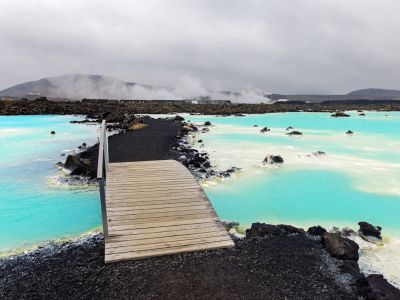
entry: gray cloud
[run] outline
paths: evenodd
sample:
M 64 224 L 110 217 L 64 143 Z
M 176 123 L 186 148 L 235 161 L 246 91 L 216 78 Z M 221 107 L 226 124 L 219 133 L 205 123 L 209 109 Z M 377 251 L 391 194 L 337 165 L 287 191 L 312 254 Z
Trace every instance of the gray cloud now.
M 399 1 L 395 0 L 251 0 L 247 1 L 213 0 L 136 1 L 66 0 L 0 0 L 0 89 L 22 82 L 49 76 L 77 73 L 110 75 L 128 81 L 174 87 L 182 90 L 182 94 L 194 94 L 187 89 L 250 91 L 258 88 L 264 91 L 286 93 L 340 93 L 363 87 L 400 88 L 400 38 Z M 181 84 L 188 80 L 186 89 Z

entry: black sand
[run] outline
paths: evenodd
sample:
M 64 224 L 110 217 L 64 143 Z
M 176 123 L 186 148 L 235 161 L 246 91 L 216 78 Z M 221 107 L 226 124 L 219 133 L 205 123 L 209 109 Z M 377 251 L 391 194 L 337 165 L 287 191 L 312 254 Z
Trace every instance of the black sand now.
M 177 144 L 175 136 L 180 130 L 180 125 L 169 121 L 154 119 L 146 117 L 142 119 L 146 126 L 137 130 L 129 130 L 124 133 L 114 135 L 109 137 L 109 154 L 110 162 L 120 162 L 139 161 L 154 160 L 177 159 L 178 153 L 171 148 Z M 89 170 L 88 175 L 94 179 L 97 174 L 98 144 L 79 154 L 82 159 L 87 159 L 91 162 L 88 167 Z
M 109 137 L 109 144 L 110 162 L 121 162 L 134 161 L 153 160 L 172 159 L 176 158 L 176 153 L 171 150 L 173 146 L 178 142 L 175 136 L 180 130 L 180 125 L 168 121 L 149 118 L 143 118 L 144 123 L 146 126 L 141 129 L 126 132 L 126 133 Z
M 24 255 L 11 260 L 0 261 L 0 298 L 13 299 L 29 298 L 34 299 L 65 299 L 197 299 L 355 299 L 354 295 L 335 281 L 334 277 L 328 270 L 327 262 L 333 263 L 333 259 L 327 257 L 319 242 L 303 236 L 278 236 L 254 240 L 247 239 L 236 242 L 236 248 L 201 252 L 109 264 L 104 265 L 104 243 L 99 235 L 82 243 L 72 243 L 48 249 L 44 248 L 31 255 Z

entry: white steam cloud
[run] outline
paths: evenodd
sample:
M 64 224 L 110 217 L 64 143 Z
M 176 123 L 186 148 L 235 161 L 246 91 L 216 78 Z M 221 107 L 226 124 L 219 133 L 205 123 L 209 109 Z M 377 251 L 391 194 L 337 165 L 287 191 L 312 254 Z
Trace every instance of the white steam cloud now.
M 237 91 L 211 91 L 204 87 L 203 83 L 199 79 L 190 77 L 182 77 L 177 83 L 175 87 L 156 87 L 147 85 L 128 83 L 112 77 L 92 75 L 66 75 L 39 80 L 34 83 L 30 93 L 39 93 L 44 96 L 60 98 L 67 98 L 76 100 L 85 98 L 100 99 L 157 100 L 172 100 L 195 99 L 226 100 L 243 103 L 266 103 L 270 101 L 267 97 L 268 93 L 260 89 L 255 89 L 250 87 Z

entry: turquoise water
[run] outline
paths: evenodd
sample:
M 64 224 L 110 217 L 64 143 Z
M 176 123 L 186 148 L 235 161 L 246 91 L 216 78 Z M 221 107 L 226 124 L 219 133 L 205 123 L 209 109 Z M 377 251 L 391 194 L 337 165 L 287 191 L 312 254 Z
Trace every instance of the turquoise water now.
M 66 157 L 60 157 L 60 153 L 70 153 L 79 145 L 85 142 L 89 145 L 96 142 L 98 126 L 70 124 L 70 120 L 78 120 L 82 117 L 64 116 L 0 116 L 0 247 L 0 251 L 8 251 L 15 248 L 29 247 L 33 244 L 54 239 L 72 237 L 99 226 L 101 222 L 101 212 L 96 188 L 81 187 L 75 188 L 57 184 L 55 179 L 61 172 L 52 165 Z M 49 134 L 53 130 L 57 133 L 53 136 Z
M 382 226 L 386 233 L 395 233 L 400 236 L 400 132 L 400 112 L 367 112 L 365 117 L 358 116 L 357 112 L 350 112 L 351 118 L 331 118 L 329 113 L 284 113 L 257 115 L 242 117 L 183 116 L 198 124 L 208 120 L 212 122 L 209 133 L 197 135 L 193 140 L 202 139 L 205 145 L 203 149 L 209 153 L 212 161 L 217 169 L 225 169 L 231 166 L 242 167 L 242 173 L 238 176 L 218 184 L 205 184 L 206 191 L 221 218 L 238 221 L 247 226 L 255 221 L 278 223 L 282 222 L 304 226 L 320 224 L 327 226 L 349 226 L 357 229 L 357 222 L 365 220 Z M 286 161 L 280 168 L 265 167 L 261 163 L 266 154 L 281 154 Z M 285 134 L 288 125 L 304 133 L 302 137 L 290 137 Z M 326 157 L 315 158 L 311 153 L 320 150 L 326 152 Z M 265 134 L 258 133 L 263 126 L 270 127 L 272 132 Z M 344 133 L 349 129 L 356 133 L 350 137 Z M 339 165 L 336 161 L 344 162 Z M 256 123 L 260 127 L 253 127 Z
M 339 173 L 328 171 L 312 171 L 308 170 L 298 171 L 276 172 L 271 176 L 250 179 L 242 178 L 225 182 L 222 187 L 207 187 L 207 193 L 219 215 L 222 219 L 235 220 L 247 225 L 256 220 L 268 222 L 274 224 L 278 223 L 295 224 L 299 226 L 304 226 L 321 224 L 328 227 L 339 226 L 356 227 L 357 221 L 366 220 L 374 224 L 378 224 L 385 228 L 385 234 L 389 231 L 400 231 L 400 222 L 398 217 L 400 212 L 400 200 L 398 196 L 384 195 L 378 195 L 370 193 L 362 193 L 352 187 L 350 179 Z

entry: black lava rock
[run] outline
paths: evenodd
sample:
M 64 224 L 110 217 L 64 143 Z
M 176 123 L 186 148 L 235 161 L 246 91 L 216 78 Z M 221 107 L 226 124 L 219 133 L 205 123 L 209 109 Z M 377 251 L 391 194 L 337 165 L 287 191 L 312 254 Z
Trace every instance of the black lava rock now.
M 341 233 L 332 233 L 326 232 L 321 236 L 321 241 L 324 247 L 328 252 L 332 256 L 339 259 L 346 260 L 351 260 L 358 261 L 359 257 L 358 251 L 359 247 L 358 244 L 351 240 L 342 236 Z
M 285 230 L 275 225 L 260 223 L 257 222 L 252 224 L 251 228 L 246 230 L 246 237 L 262 237 L 274 235 L 280 235 L 285 233 Z
M 286 134 L 291 136 L 296 135 L 302 135 L 302 132 L 294 130 L 295 131 L 292 131 Z
M 358 224 L 360 227 L 358 232 L 365 236 L 371 236 L 375 237 L 379 239 L 382 239 L 381 232 L 382 228 L 379 226 L 375 226 L 369 223 L 362 221 L 364 222 L 359 222 Z
M 293 234 L 301 234 L 301 235 L 305 234 L 305 233 L 304 229 L 295 227 L 291 225 L 279 224 L 277 226 L 282 229 L 285 230 L 286 233 Z
M 356 282 L 357 286 L 358 294 L 368 300 L 372 299 L 377 300 L 396 300 L 400 299 L 400 290 L 395 287 L 388 282 L 382 275 L 378 274 L 371 274 L 365 278 L 361 278 Z
M 325 233 L 327 232 L 326 229 L 318 225 L 319 226 L 314 226 L 310 227 L 307 231 L 308 234 L 316 236 L 321 236 Z
M 344 112 L 339 111 L 335 112 L 335 113 L 330 116 L 332 117 L 349 117 L 351 116 L 347 114 Z

